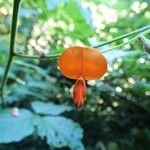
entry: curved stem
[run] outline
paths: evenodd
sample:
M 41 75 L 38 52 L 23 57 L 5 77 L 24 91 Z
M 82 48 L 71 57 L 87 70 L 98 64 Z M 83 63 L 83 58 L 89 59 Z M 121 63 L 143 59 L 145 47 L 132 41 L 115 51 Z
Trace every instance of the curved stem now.
M 32 56 L 20 54 L 14 53 L 14 56 L 17 57 L 27 58 L 32 59 L 47 59 L 47 58 L 51 59 L 58 58 L 61 54 L 62 53 L 56 54 L 48 55 L 42 58 L 39 57 L 41 56 Z
M 107 49 L 101 52 L 105 53 L 113 50 L 128 44 L 136 40 L 139 36 L 138 34 L 137 36 L 136 36 L 128 41 L 115 46 L 111 48 Z M 142 34 L 142 35 L 146 35 L 146 34 L 150 33 L 150 29 L 148 30 L 143 33 Z
M 150 25 L 145 27 L 144 27 L 136 30 L 132 32 L 126 34 L 118 37 L 114 39 L 107 42 L 105 42 L 101 44 L 94 46 L 94 48 L 96 48 L 109 44 L 114 42 L 125 38 L 131 36 L 145 31 L 149 29 L 150 29 Z
M 1 100 L 3 105 L 5 104 L 3 94 L 3 90 L 5 83 L 6 82 L 8 73 L 13 59 L 14 53 L 15 42 L 16 30 L 18 16 L 19 6 L 21 0 L 14 0 L 13 7 L 13 12 L 12 21 L 11 32 L 10 43 L 9 54 L 6 66 L 2 80 L 0 86 L 0 92 Z
M 125 38 L 129 36 L 134 35 L 139 33 L 144 32 L 144 34 L 147 34 L 148 33 L 150 29 L 150 25 L 145 27 L 144 27 L 129 33 L 118 37 L 110 41 L 106 42 L 103 43 L 93 47 L 93 48 L 97 48 L 103 46 L 114 42 Z M 38 56 L 32 56 L 20 54 L 14 53 L 14 56 L 19 57 L 27 58 L 32 59 L 48 59 L 46 58 L 50 59 L 57 58 L 62 54 L 60 53 L 58 54 L 48 55 L 43 58 L 41 58 Z M 133 41 L 139 37 L 137 36 L 133 38 L 127 42 L 123 43 L 112 48 L 106 49 L 108 50 L 103 51 L 103 53 L 106 53 L 107 52 L 115 49 L 125 45 Z

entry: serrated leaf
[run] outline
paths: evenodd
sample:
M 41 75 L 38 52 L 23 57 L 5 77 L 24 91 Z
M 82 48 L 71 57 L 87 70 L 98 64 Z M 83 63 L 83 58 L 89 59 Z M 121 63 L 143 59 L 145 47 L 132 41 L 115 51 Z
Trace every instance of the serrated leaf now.
M 34 130 L 33 122 L 34 118 L 33 120 L 34 115 L 29 111 L 24 109 L 22 109 L 18 112 L 20 112 L 20 116 L 16 117 L 12 115 L 11 109 L 6 109 L 8 110 L 1 110 L 0 113 L 0 143 L 6 143 L 15 142 L 19 141 L 28 136 L 32 134 Z M 19 133 L 18 131 L 19 129 Z
M 43 138 L 45 137 L 47 138 L 47 142 L 49 145 L 53 145 L 55 147 L 59 148 L 64 146 L 68 146 L 71 150 L 84 150 L 84 147 L 82 143 L 81 144 L 81 140 L 83 136 L 83 132 L 79 124 L 75 123 L 72 120 L 59 116 L 55 117 L 46 117 L 40 118 L 39 122 L 37 126 L 38 135 Z
M 48 115 L 58 115 L 66 111 L 71 111 L 72 109 L 71 107 L 63 105 L 57 105 L 53 103 L 49 103 L 51 102 L 47 103 L 38 101 L 34 102 L 31 103 L 32 107 L 36 113 L 38 113 Z

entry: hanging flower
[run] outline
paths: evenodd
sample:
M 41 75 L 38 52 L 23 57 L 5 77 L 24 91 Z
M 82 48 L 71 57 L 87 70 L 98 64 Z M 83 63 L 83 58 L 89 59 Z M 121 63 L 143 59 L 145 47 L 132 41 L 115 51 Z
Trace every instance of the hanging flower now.
M 104 75 L 107 69 L 107 62 L 105 58 L 102 53 L 97 50 L 93 48 L 87 47 L 83 47 L 76 46 L 68 48 L 67 48 L 60 57 L 58 63 L 61 73 L 65 76 L 71 79 L 75 79 L 76 81 L 76 82 L 73 89 L 73 97 L 74 103 L 76 107 L 80 107 L 83 106 L 86 96 L 86 85 L 85 80 L 93 80 L 98 79 Z

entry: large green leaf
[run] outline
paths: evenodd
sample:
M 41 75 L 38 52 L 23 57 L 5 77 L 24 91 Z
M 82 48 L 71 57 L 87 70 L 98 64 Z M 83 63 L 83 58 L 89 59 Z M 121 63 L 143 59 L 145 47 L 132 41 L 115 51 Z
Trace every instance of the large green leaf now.
M 72 120 L 59 116 L 55 117 L 44 117 L 39 119 L 39 122 L 37 126 L 38 134 L 40 136 L 43 138 L 46 137 L 47 139 L 47 143 L 54 146 L 59 148 L 65 146 L 69 146 L 71 150 L 84 150 L 84 147 L 81 141 L 83 135 L 83 131 L 82 130 L 78 124 L 73 122 Z
M 71 120 L 64 117 L 58 116 L 44 116 L 44 117 L 34 114 L 29 111 L 24 109 L 20 109 L 19 112 L 20 116 L 16 116 L 12 115 L 12 111 L 11 109 L 7 109 L 5 110 L 1 110 L 0 113 L 0 143 L 4 143 L 17 142 L 30 135 L 32 135 L 35 130 L 35 126 L 38 135 L 43 138 L 46 137 L 47 141 L 47 143 L 51 146 L 57 147 L 58 148 L 66 146 L 70 147 L 71 150 L 84 150 L 84 147 L 81 141 L 81 140 L 83 136 L 83 132 L 80 126 L 76 123 Z
M 12 115 L 12 110 L 10 109 L 6 109 L 8 110 L 1 110 L 0 113 L 0 143 L 6 143 L 15 142 L 19 141 L 28 136 L 32 134 L 34 130 L 33 119 L 34 121 L 34 115 L 29 111 L 24 109 L 20 110 L 20 116 L 16 117 Z
M 57 105 L 53 103 L 48 102 L 50 103 L 39 102 L 41 101 L 35 101 L 37 102 L 32 102 L 32 107 L 36 113 L 44 114 L 49 115 L 47 114 L 52 115 L 58 115 L 66 111 L 70 111 L 72 108 L 68 106 L 62 105 Z

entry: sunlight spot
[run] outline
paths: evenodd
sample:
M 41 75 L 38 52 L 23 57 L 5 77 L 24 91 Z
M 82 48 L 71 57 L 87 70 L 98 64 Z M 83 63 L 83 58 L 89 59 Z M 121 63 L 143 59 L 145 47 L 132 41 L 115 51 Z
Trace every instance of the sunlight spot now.
M 130 18 L 133 18 L 135 15 L 135 13 L 131 12 L 129 15 Z
M 117 33 L 118 31 L 118 29 L 116 28 L 111 28 L 110 31 L 112 33 Z
M 122 92 L 122 88 L 120 87 L 116 87 L 116 91 L 120 93 Z
M 81 41 L 77 39 L 75 42 L 76 45 L 80 46 L 84 46 L 84 45 Z
M 144 84 L 147 80 L 146 78 L 142 78 L 141 80 Z
M 141 12 L 140 11 L 140 2 L 138 1 L 136 1 L 131 5 L 131 9 L 137 13 Z
M 115 101 L 114 100 L 113 105 L 114 107 L 118 107 L 119 105 L 119 103 Z
M 116 71 L 119 67 L 119 65 L 118 64 L 114 64 L 113 67 Z
M 146 96 L 150 96 L 150 91 L 146 91 L 145 94 Z
M 148 3 L 144 2 L 141 4 L 141 9 L 144 9 L 148 7 Z
M 93 106 L 91 109 L 92 112 L 95 112 L 96 110 L 95 106 L 94 108 Z
M 32 46 L 36 46 L 37 44 L 35 39 L 31 39 L 29 42 Z
M 1 13 L 6 16 L 8 13 L 6 8 L 2 7 L 1 6 L 0 11 Z
M 98 7 L 99 11 L 103 14 L 104 20 L 107 22 L 105 23 L 109 23 L 116 22 L 118 19 L 116 10 L 108 7 L 105 5 L 99 5 Z
M 91 80 L 87 81 L 87 84 L 91 86 L 93 86 L 97 83 L 96 82 L 95 80 Z
M 62 97 L 62 94 L 58 93 L 56 96 L 57 99 L 58 97 L 58 99 Z
M 73 91 L 74 85 L 72 85 L 70 89 L 70 92 L 73 93 Z
M 119 73 L 122 74 L 124 73 L 123 69 L 119 69 Z
M 48 44 L 44 38 L 40 37 L 37 42 L 38 44 L 42 46 L 46 46 Z
M 129 88 L 129 85 L 126 83 L 123 84 L 124 88 Z
M 131 48 L 131 45 L 130 44 L 126 44 L 125 46 L 124 44 L 124 48 L 129 49 Z M 128 38 L 124 38 L 123 41 L 125 43 L 129 41 L 129 39 Z
M 148 11 L 146 11 L 144 15 L 146 18 L 150 18 L 150 12 Z
M 123 60 L 122 58 L 118 58 L 117 60 L 120 64 L 121 62 L 122 64 Z
M 129 77 L 128 80 L 129 83 L 134 84 L 135 84 L 135 80 L 133 78 Z
M 40 27 L 37 25 L 35 25 L 34 28 L 34 35 L 37 36 L 41 34 Z
M 121 16 L 123 17 L 127 16 L 127 12 L 124 8 L 121 12 Z
M 69 26 L 69 31 L 74 31 L 74 24 L 72 22 Z
M 100 104 L 103 104 L 104 100 L 103 102 L 103 99 L 101 99 L 97 102 Z
M 61 45 L 62 43 L 61 39 L 60 41 L 59 39 L 57 42 L 58 45 Z
M 108 71 L 112 72 L 113 70 L 113 68 L 109 66 L 108 69 Z
M 118 0 L 111 0 L 112 5 L 113 4 L 117 4 Z
M 107 107 L 107 109 L 105 109 L 109 112 L 113 110 L 112 109 L 111 107 Z
M 141 64 L 145 63 L 145 59 L 144 58 L 140 58 L 139 61 Z

